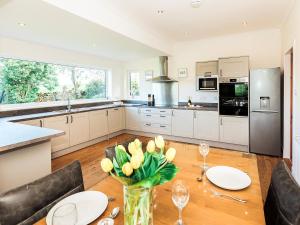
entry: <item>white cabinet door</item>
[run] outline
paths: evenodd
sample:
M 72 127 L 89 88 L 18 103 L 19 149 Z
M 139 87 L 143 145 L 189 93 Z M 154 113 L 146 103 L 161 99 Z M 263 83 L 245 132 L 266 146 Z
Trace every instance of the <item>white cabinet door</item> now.
M 193 130 L 194 124 L 193 126 L 194 115 L 194 111 L 190 110 L 173 110 L 172 113 L 172 135 L 175 136 L 184 137 L 193 138 Z
M 141 131 L 143 126 L 142 120 L 141 117 L 142 117 L 141 110 L 139 107 L 126 107 L 125 110 L 125 117 L 126 129 L 138 131 Z
M 119 107 L 117 108 L 109 109 L 108 112 L 108 125 L 109 133 L 113 133 L 121 130 L 125 128 L 124 110 L 124 108 Z
M 70 146 L 72 146 L 83 143 L 89 140 L 89 120 L 88 113 L 77 113 L 79 114 L 74 114 L 70 115 Z
M 43 125 L 43 119 L 36 119 L 32 120 L 28 120 L 19 122 L 18 123 L 26 125 L 34 126 L 38 127 L 42 127 Z
M 194 120 L 194 138 L 200 139 L 202 140 L 219 141 L 219 117 L 218 112 L 212 111 L 195 111 Z
M 249 57 L 234 57 L 230 58 L 223 58 L 219 59 L 219 71 L 220 77 L 248 77 L 249 75 Z
M 209 75 L 217 75 L 218 73 L 218 61 L 210 61 L 208 62 L 197 62 L 196 65 L 196 75 L 200 76 Z
M 248 145 L 249 133 L 248 117 L 220 117 L 220 141 L 226 143 L 236 144 L 243 145 Z
M 69 147 L 70 143 L 69 142 L 69 124 L 70 120 L 69 116 L 65 115 L 64 116 L 60 116 L 45 118 L 44 121 L 44 127 L 57 130 L 64 131 L 65 133 L 64 135 L 51 139 L 52 151 L 53 152 L 55 152 Z
M 93 111 L 89 112 L 89 122 L 90 136 L 90 140 L 98 138 L 104 136 L 108 134 L 108 123 L 107 110 L 99 110 L 97 111 Z

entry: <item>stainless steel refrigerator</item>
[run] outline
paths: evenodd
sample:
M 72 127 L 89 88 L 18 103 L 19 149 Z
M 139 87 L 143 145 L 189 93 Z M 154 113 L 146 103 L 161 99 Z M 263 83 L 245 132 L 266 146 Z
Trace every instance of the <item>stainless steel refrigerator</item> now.
M 250 115 L 250 152 L 267 155 L 278 156 L 282 156 L 282 149 L 281 106 L 281 72 L 280 68 L 274 68 L 270 69 L 259 69 L 250 71 L 250 109 L 249 107 Z

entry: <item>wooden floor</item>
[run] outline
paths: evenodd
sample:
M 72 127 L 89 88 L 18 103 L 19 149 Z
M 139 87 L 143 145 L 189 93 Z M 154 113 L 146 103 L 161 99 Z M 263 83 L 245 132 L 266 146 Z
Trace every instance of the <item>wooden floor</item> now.
M 102 171 L 100 167 L 100 163 L 101 159 L 105 157 L 104 151 L 106 147 L 114 145 L 130 139 L 134 138 L 135 136 L 127 134 L 123 134 L 109 140 L 96 144 L 75 152 L 69 154 L 52 160 L 52 170 L 54 171 L 75 160 L 79 160 L 81 163 L 83 174 L 85 189 L 86 189 L 94 185 L 103 179 L 107 175 Z M 272 170 L 277 163 L 280 159 L 276 157 L 263 156 L 257 155 L 257 161 L 259 172 L 262 194 L 263 200 L 265 200 L 270 181 Z M 176 148 L 188 148 L 195 147 L 196 145 L 184 143 L 180 143 L 176 142 Z M 140 140 L 146 142 L 151 138 L 143 137 L 139 137 Z M 174 145 L 175 143 L 171 141 L 167 141 L 167 145 Z

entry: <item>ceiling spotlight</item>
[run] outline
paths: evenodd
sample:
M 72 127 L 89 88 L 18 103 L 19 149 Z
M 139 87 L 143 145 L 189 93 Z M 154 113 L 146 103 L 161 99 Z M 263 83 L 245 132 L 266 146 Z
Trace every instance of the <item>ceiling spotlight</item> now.
M 247 21 L 243 21 L 242 25 L 243 23 L 243 26 L 247 27 L 246 26 L 248 25 Z
M 164 10 L 157 10 L 158 15 L 159 14 L 163 14 L 164 12 Z
M 194 8 L 199 8 L 201 5 L 203 1 L 204 0 L 192 0 L 191 2 L 191 6 Z
M 26 24 L 22 22 L 18 22 L 18 25 L 22 27 L 25 27 L 26 25 Z

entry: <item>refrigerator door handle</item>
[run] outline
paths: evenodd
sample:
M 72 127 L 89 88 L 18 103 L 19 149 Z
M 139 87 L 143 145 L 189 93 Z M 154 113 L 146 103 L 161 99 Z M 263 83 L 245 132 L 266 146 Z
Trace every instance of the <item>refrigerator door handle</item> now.
M 279 111 L 271 110 L 253 110 L 250 112 L 264 113 L 279 113 Z

